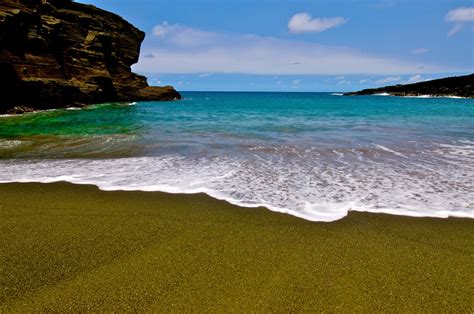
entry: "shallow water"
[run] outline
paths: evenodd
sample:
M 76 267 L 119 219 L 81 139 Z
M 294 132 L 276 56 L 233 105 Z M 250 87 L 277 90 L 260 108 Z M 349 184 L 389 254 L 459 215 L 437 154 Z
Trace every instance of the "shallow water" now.
M 79 110 L 58 110 L 13 117 L 0 117 L 0 182 L 49 182 L 63 180 L 75 183 L 92 183 L 105 190 L 137 190 L 194 193 L 200 192 L 244 206 L 263 206 L 310 220 L 330 221 L 342 218 L 351 210 L 389 213 L 416 216 L 446 217 L 450 216 L 474 218 L 474 99 L 409 98 L 373 96 L 343 97 L 326 93 L 183 93 L 185 100 L 171 103 L 143 102 L 135 104 L 106 104 Z

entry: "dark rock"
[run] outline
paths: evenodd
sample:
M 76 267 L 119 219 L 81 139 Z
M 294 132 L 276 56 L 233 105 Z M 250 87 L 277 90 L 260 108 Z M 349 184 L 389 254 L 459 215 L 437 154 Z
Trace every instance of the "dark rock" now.
M 8 0 L 0 2 L 0 112 L 5 112 L 16 107 L 23 106 L 39 109 L 47 109 L 71 106 L 77 103 L 86 104 L 140 100 L 172 100 L 182 98 L 172 87 L 149 87 L 144 77 L 131 72 L 131 66 L 138 61 L 140 46 L 145 34 L 117 15 L 91 6 L 64 0 Z
M 7 114 L 20 114 L 32 112 L 36 111 L 32 108 L 30 107 L 20 106 L 16 106 L 18 107 L 11 108 L 6 111 Z
M 145 100 L 158 98 L 162 98 L 166 99 L 173 100 L 181 99 L 181 95 L 171 86 L 160 87 L 150 86 L 144 88 L 140 90 L 136 99 L 139 100 Z
M 362 90 L 362 91 L 346 93 L 345 95 L 371 95 L 385 93 L 395 96 L 412 96 L 429 95 L 442 97 L 443 96 L 453 96 L 470 98 L 474 98 L 474 74 L 463 76 L 446 78 L 428 81 L 412 84 L 390 86 L 379 88 Z

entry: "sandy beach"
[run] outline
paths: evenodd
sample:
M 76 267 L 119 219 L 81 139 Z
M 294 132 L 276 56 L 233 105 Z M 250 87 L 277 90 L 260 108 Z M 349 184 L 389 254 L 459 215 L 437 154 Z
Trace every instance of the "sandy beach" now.
M 0 0 L 0 269 L 0 313 L 183 313 L 302 313 L 306 312 L 381 313 L 474 313 L 474 124 L 473 1 L 359 1 L 347 0 L 325 1 L 190 1 Z
M 129 192 L 103 192 L 92 186 L 80 186 L 63 183 L 47 184 L 0 184 L 0 312 L 51 311 L 190 311 L 199 309 L 205 311 L 431 311 L 469 312 L 473 310 L 473 288 L 474 220 L 414 218 L 379 214 L 352 213 L 344 219 L 331 223 L 315 223 L 262 209 L 239 208 L 203 195 L 172 195 L 163 193 Z

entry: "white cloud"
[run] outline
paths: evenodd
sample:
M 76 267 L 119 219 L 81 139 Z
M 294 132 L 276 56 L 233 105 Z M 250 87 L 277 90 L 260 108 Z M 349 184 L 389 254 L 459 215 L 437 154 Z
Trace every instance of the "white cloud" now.
M 474 7 L 462 7 L 454 9 L 448 12 L 445 18 L 446 22 L 455 23 L 448 33 L 448 36 L 452 36 L 461 31 L 464 25 L 466 24 L 474 21 Z
M 301 84 L 299 83 L 303 80 L 295 80 L 291 83 L 294 85 L 296 85 Z
M 387 77 L 387 78 L 378 80 L 374 83 L 378 84 L 385 84 L 399 82 L 401 79 L 401 77 Z
M 147 36 L 142 48 L 142 56 L 138 63 L 134 66 L 134 70 L 143 73 L 193 73 L 198 75 L 209 73 L 231 73 L 281 75 L 348 75 L 352 74 L 385 75 L 400 75 L 410 73 L 460 72 L 465 69 L 444 68 L 440 66 L 379 56 L 361 52 L 345 47 L 337 47 L 320 45 L 315 43 L 295 40 L 286 40 L 249 34 L 241 34 L 217 32 L 212 32 L 175 24 L 162 23 L 154 28 L 152 36 Z M 154 58 L 145 58 L 145 56 L 153 53 Z M 294 62 L 301 64 L 296 66 Z M 418 69 L 423 66 L 423 70 Z
M 185 46 L 190 47 L 204 44 L 212 42 L 218 39 L 216 33 L 201 30 L 177 24 L 170 25 L 167 21 L 154 27 L 152 33 L 154 37 L 159 39 L 168 41 L 170 43 L 181 46 Z
M 446 16 L 446 20 L 449 22 L 455 22 L 459 23 L 466 22 L 470 22 L 474 21 L 474 7 L 462 7 L 449 11 Z
M 358 83 L 363 84 L 371 81 L 368 79 L 362 79 L 358 81 L 360 82 Z
M 162 84 L 162 81 L 158 79 L 154 79 L 152 78 L 150 79 L 149 80 L 149 84 L 153 86 L 159 85 Z
M 344 76 L 339 76 L 334 78 L 336 79 L 334 80 L 342 80 L 346 77 Z
M 454 35 L 458 33 L 458 32 L 462 30 L 463 26 L 463 25 L 459 23 L 460 24 L 455 24 L 450 30 L 448 33 L 448 35 L 449 37 Z
M 212 75 L 212 73 L 203 73 L 198 75 L 200 76 L 198 77 L 208 77 Z
M 410 77 L 407 82 L 408 83 L 415 83 L 423 81 L 423 77 L 420 75 L 415 75 L 411 77 Z
M 418 74 L 411 77 L 405 82 L 403 83 L 409 84 L 421 82 L 432 80 L 432 78 L 425 78 L 422 76 Z
M 298 13 L 293 16 L 290 20 L 288 24 L 288 28 L 290 32 L 295 34 L 309 32 L 321 32 L 338 26 L 346 23 L 348 21 L 342 17 L 324 18 L 312 18 L 312 16 L 307 13 Z
M 412 50 L 411 53 L 415 55 L 418 55 L 427 53 L 430 50 L 426 48 L 416 48 Z

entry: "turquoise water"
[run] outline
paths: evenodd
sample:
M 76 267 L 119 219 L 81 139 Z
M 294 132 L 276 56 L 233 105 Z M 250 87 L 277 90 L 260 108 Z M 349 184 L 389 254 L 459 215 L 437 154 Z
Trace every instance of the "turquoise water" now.
M 80 110 L 60 110 L 10 117 L 0 117 L 0 182 L 31 181 L 48 182 L 64 180 L 76 183 L 93 183 L 105 190 L 138 190 L 192 193 L 202 192 L 244 206 L 263 206 L 311 220 L 330 221 L 344 217 L 349 210 L 380 212 L 417 216 L 445 217 L 449 216 L 474 217 L 474 100 L 464 99 L 430 98 L 426 99 L 374 96 L 344 97 L 326 93 L 190 93 L 183 93 L 184 100 L 169 103 L 153 102 L 99 105 Z

